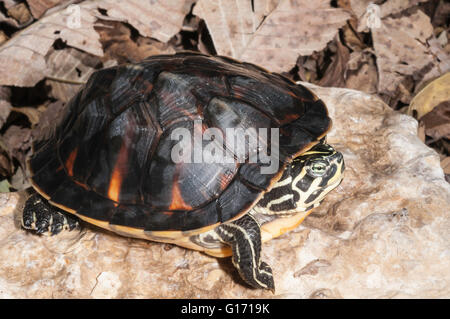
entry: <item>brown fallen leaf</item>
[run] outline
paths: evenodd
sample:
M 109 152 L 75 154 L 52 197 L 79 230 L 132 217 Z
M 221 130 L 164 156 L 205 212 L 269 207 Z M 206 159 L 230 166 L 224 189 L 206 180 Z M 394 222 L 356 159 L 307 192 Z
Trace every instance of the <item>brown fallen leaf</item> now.
M 1 29 L 0 32 L 0 46 L 5 42 L 8 40 L 9 40 L 9 38 Z
M 441 167 L 442 167 L 444 172 L 446 175 L 450 175 L 450 156 L 449 156 L 445 157 L 445 158 L 441 160 Z
M 10 159 L 14 158 L 17 159 L 21 167 L 26 168 L 25 162 L 28 152 L 31 148 L 31 129 L 27 128 L 23 128 L 16 125 L 11 125 L 6 131 L 2 137 L 2 141 L 4 145 Z
M 215 50 L 213 42 L 207 27 L 204 21 L 200 19 L 198 30 L 198 42 L 197 47 L 200 52 L 205 54 L 216 55 L 216 50 Z
M 50 136 L 53 132 L 54 127 L 62 120 L 65 110 L 65 103 L 60 100 L 49 104 L 46 108 L 41 111 L 39 122 L 37 124 L 33 129 L 31 133 L 32 135 L 32 140 L 38 140 Z
M 408 109 L 408 114 L 416 116 L 419 119 L 428 113 L 432 111 L 434 107 L 435 107 L 442 102 L 446 101 L 450 101 L 450 72 L 449 72 L 436 79 L 430 83 L 425 87 L 412 99 Z
M 7 153 L 3 148 L 0 142 L 0 180 L 2 176 L 3 177 L 6 178 L 12 176 L 12 175 L 14 171 L 14 166 Z
M 11 91 L 10 93 L 10 88 L 6 87 L 0 86 L 0 130 L 3 126 L 3 125 L 6 121 L 11 111 L 10 97 Z
M 317 83 L 319 78 L 318 71 L 318 66 L 322 60 L 321 57 L 321 52 L 317 53 L 313 53 L 312 55 L 303 57 L 304 56 L 299 57 L 296 64 L 298 68 L 298 74 L 301 80 L 313 83 Z
M 431 18 L 433 26 L 443 26 L 448 25 L 448 18 L 450 15 L 450 2 L 448 1 L 438 1 L 430 4 L 436 6 L 433 13 L 430 13 Z
M 62 101 L 67 102 L 71 97 L 77 93 L 83 83 L 85 83 L 91 74 L 97 69 L 103 66 L 103 65 L 99 57 L 91 55 L 73 48 L 68 48 L 61 50 L 56 50 L 51 47 L 46 57 L 46 64 L 50 67 L 45 71 L 46 79 L 46 83 L 51 86 L 50 96 Z
M 133 0 L 119 2 L 111 0 L 98 0 L 96 1 L 85 1 L 74 7 L 68 7 L 76 10 L 61 10 L 45 16 L 27 28 L 20 32 L 0 47 L 0 85 L 33 86 L 45 76 L 46 64 L 45 57 L 49 50 L 56 40 L 60 39 L 68 45 L 96 56 L 104 56 L 98 33 L 93 29 L 98 18 L 125 21 L 131 24 L 145 36 L 152 37 L 164 42 L 171 38 L 181 28 L 184 16 L 189 10 L 191 0 L 174 0 L 166 2 L 145 1 Z
M 450 100 L 441 103 L 435 107 L 428 113 L 421 118 L 421 122 L 425 124 L 425 134 L 430 137 L 431 137 L 434 142 L 442 138 L 450 139 Z
M 11 181 L 10 186 L 13 188 L 18 191 L 27 189 L 27 188 L 31 187 L 30 179 L 28 177 L 25 172 L 25 168 L 23 168 L 19 166 L 16 171 L 14 175 L 11 177 Z
M 87 81 L 89 77 L 96 69 L 113 66 L 119 63 L 138 62 L 151 55 L 160 54 L 167 54 L 176 52 L 170 46 L 150 38 L 145 38 L 139 35 L 137 37 L 132 35 L 129 27 L 125 26 L 123 22 L 99 20 L 95 25 L 95 29 L 99 34 L 103 49 L 105 53 L 102 58 L 94 56 L 73 48 L 67 48 L 60 50 L 50 49 L 46 57 L 46 63 L 49 67 L 46 73 L 46 83 L 51 86 L 51 96 L 62 101 L 67 102 L 80 88 Z
M 428 83 L 438 77 L 447 72 L 450 72 L 450 44 L 447 43 L 444 48 L 437 38 L 432 38 L 427 41 L 427 43 L 429 46 L 429 50 L 431 54 L 436 58 L 435 62 L 430 70 L 426 70 L 427 72 L 421 76 L 420 76 L 414 92 L 416 93 L 423 89 Z
M 138 30 L 141 35 L 154 38 L 162 42 L 166 42 L 181 29 L 183 21 L 186 15 L 190 11 L 191 7 L 195 0 L 146 1 L 136 0 L 131 0 L 119 2 L 111 0 L 98 1 L 98 8 L 105 10 L 107 16 L 113 20 L 120 21 L 128 23 Z
M 12 106 L 11 111 L 20 113 L 26 116 L 32 126 L 38 123 L 39 121 L 39 117 L 40 113 L 36 107 L 13 107 Z
M 56 13 L 43 18 L 16 35 L 3 45 L 0 48 L 0 84 L 4 85 L 25 86 L 33 86 L 43 78 L 44 78 L 47 67 L 45 57 L 50 48 L 57 39 L 61 39 L 69 45 L 93 54 L 101 56 L 103 53 L 101 46 L 98 40 L 99 37 L 93 28 L 95 18 L 88 9 L 81 9 L 80 22 L 80 28 L 71 28 L 67 26 L 67 19 L 69 15 L 66 11 Z
M 382 20 L 379 28 L 372 28 L 372 36 L 377 62 L 379 73 L 378 92 L 393 97 L 398 96 L 398 89 L 400 85 L 404 80 L 406 76 L 417 76 L 425 70 L 430 70 L 436 62 L 434 56 L 431 54 L 426 46 L 426 40 L 432 36 L 432 28 L 429 17 L 425 15 L 422 11 L 418 10 L 416 13 L 398 18 L 386 18 Z M 411 96 L 407 90 L 403 93 L 402 102 L 409 103 Z
M 176 52 L 173 48 L 166 44 L 150 38 L 143 37 L 139 35 L 135 36 L 131 34 L 130 27 L 126 26 L 124 23 L 116 21 L 102 21 L 97 22 L 95 29 L 100 35 L 100 40 L 105 54 L 101 61 L 116 60 L 119 64 L 123 63 L 136 62 L 140 61 L 149 56 L 159 54 L 170 54 Z
M 380 18 L 383 18 L 390 15 L 398 13 L 404 10 L 412 7 L 422 2 L 425 2 L 429 0 L 393 0 L 385 1 L 363 0 L 350 0 L 350 6 L 352 10 L 359 19 L 366 13 L 368 6 L 375 3 L 379 6 Z
M 236 57 L 241 56 L 245 50 L 253 35 L 263 21 L 279 4 L 279 0 L 266 0 L 254 1 L 252 7 L 252 2 L 243 0 L 229 1 L 212 1 L 198 0 L 193 10 L 193 14 L 204 20 L 210 32 L 218 54 Z
M 11 26 L 15 28 L 19 28 L 20 27 L 18 21 L 13 18 L 7 16 L 2 12 L 0 10 L 0 22 L 4 23 Z
M 367 46 L 363 41 L 363 40 L 360 34 L 356 32 L 351 23 L 349 23 L 343 27 L 342 30 L 344 41 L 347 46 L 354 51 L 360 51 L 364 50 Z
M 439 33 L 439 34 L 436 38 L 441 47 L 444 47 L 449 43 L 447 34 L 447 30 L 443 30 L 443 31 Z
M 215 1 L 199 0 L 193 9 L 193 14 L 205 20 L 218 54 L 225 55 L 264 66 L 272 71 L 278 72 L 287 71 L 294 67 L 299 55 L 309 55 L 316 51 L 322 50 L 333 38 L 340 28 L 351 15 L 344 10 L 332 8 L 329 1 L 324 0 L 316 1 L 303 0 L 291 1 L 256 1 L 238 0 L 226 2 L 222 1 Z
M 364 51 L 355 51 L 350 54 L 348 65 L 347 76 L 345 83 L 345 87 L 361 91 L 372 94 L 377 92 L 378 72 L 375 64 L 375 60 L 373 54 L 369 49 Z
M 305 57 L 300 56 L 297 61 L 298 73 L 300 79 L 323 86 L 343 87 L 345 85 L 345 81 L 349 56 L 349 49 L 341 43 L 340 37 L 337 34 L 331 43 L 328 43 L 325 49 Z
M 17 4 L 21 2 L 21 0 L 1 0 L 0 2 L 2 3 L 6 10 L 7 9 L 8 9 Z
M 34 18 L 39 19 L 47 10 L 63 3 L 65 3 L 74 2 L 70 0 L 27 0 L 28 5 L 32 14 Z
M 426 139 L 425 128 L 425 124 L 421 121 L 420 121 L 418 126 L 418 130 L 417 135 L 420 140 L 424 143 L 425 143 Z
M 28 8 L 25 4 L 26 3 L 20 3 L 16 5 L 11 7 L 7 10 L 9 16 L 13 18 L 18 22 L 19 26 L 23 26 L 33 21 L 33 18 Z
M 335 54 L 331 57 L 331 64 L 327 68 L 323 77 L 319 82 L 319 86 L 331 87 L 344 87 L 346 81 L 347 65 L 349 60 L 350 54 L 349 49 L 341 43 L 338 34 L 335 38 L 333 49 Z

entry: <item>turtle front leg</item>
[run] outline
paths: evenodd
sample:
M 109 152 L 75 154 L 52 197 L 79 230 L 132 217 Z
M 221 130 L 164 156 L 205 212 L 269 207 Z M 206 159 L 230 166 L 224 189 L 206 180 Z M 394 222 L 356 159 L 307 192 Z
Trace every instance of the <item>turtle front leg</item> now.
M 79 226 L 78 218 L 55 207 L 48 203 L 48 201 L 38 194 L 34 192 L 28 199 L 25 204 L 22 216 L 22 227 L 29 230 L 35 230 L 38 234 L 49 235 L 55 235 L 59 233 L 63 230 L 67 230 L 70 231 Z
M 273 277 L 271 268 L 267 263 L 260 261 L 261 249 L 261 237 L 260 226 L 251 214 L 247 214 L 235 221 L 218 226 L 215 230 L 221 241 L 231 246 L 232 250 L 232 262 L 237 269 L 241 277 L 250 285 L 256 288 L 262 288 L 271 290 L 272 292 L 275 290 Z

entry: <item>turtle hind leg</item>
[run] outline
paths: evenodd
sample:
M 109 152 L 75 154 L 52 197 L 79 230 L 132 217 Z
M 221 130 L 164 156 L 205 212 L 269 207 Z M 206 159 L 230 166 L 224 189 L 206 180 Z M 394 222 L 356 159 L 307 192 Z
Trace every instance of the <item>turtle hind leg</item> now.
M 22 227 L 29 230 L 35 230 L 38 234 L 49 235 L 55 235 L 59 233 L 63 230 L 71 231 L 79 226 L 78 218 L 57 208 L 52 205 L 45 199 L 37 193 L 33 192 L 26 202 L 23 210 L 22 219 Z
M 251 287 L 268 289 L 273 292 L 275 288 L 273 279 L 272 270 L 268 264 L 260 260 L 261 250 L 261 237 L 260 226 L 251 214 L 247 214 L 239 219 L 230 223 L 225 223 L 217 227 L 215 230 L 221 241 L 231 246 L 232 250 L 232 261 L 241 276 Z

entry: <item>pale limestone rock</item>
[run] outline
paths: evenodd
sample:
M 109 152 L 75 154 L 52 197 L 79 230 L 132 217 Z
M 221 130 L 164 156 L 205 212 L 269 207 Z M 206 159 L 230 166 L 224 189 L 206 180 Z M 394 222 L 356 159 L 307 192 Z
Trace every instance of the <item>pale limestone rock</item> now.
M 23 194 L 0 194 L 0 297 L 35 298 L 242 298 L 266 297 L 273 298 L 450 298 L 450 185 L 445 182 L 438 155 L 419 141 L 416 135 L 417 123 L 413 118 L 394 112 L 376 97 L 345 89 L 311 87 L 327 104 L 335 125 L 328 136 L 328 142 L 344 153 L 347 168 L 342 184 L 327 196 L 321 206 L 296 229 L 263 245 L 263 259 L 271 265 L 274 271 L 276 290 L 274 295 L 269 291 L 251 289 L 244 285 L 229 259 L 216 259 L 203 254 L 174 246 L 121 237 L 89 225 L 80 230 L 51 237 L 40 237 L 20 229 L 15 218 L 23 205 Z

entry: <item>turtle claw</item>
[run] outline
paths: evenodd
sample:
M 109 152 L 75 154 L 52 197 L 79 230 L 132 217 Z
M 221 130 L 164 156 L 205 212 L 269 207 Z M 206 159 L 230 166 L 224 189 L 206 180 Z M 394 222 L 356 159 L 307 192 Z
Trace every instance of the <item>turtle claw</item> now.
M 34 230 L 37 234 L 42 235 L 51 236 L 59 234 L 63 230 L 71 231 L 80 225 L 76 217 L 63 212 L 51 205 L 43 198 L 38 194 L 34 192 L 26 202 L 22 217 L 22 227 L 29 230 Z
M 275 286 L 271 267 L 266 263 L 265 262 L 261 262 L 259 269 L 259 281 L 263 282 L 265 285 L 265 287 L 261 287 L 261 288 L 268 289 L 272 291 L 272 293 L 275 293 Z

